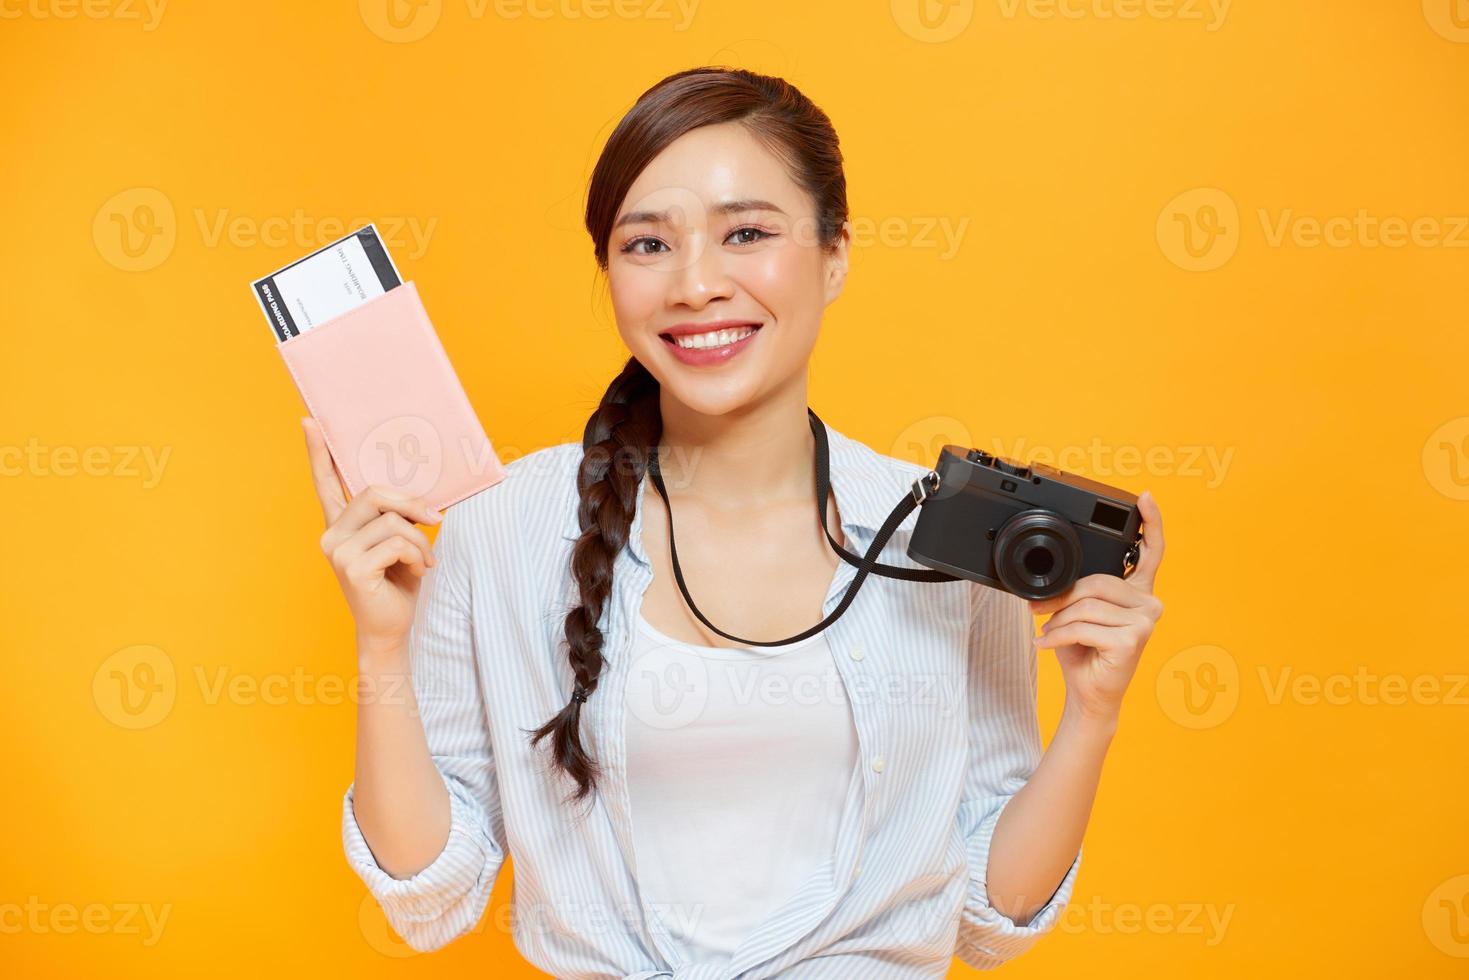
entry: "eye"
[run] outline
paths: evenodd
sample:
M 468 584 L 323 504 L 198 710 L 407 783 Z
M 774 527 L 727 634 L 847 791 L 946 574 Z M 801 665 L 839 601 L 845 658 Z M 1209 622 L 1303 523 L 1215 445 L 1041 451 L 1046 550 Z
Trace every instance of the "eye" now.
M 739 235 L 751 233 L 760 237 L 748 238 L 737 244 L 750 244 L 767 238 L 774 237 L 773 233 L 764 230 L 755 226 L 744 226 L 731 231 L 727 239 Z
M 630 240 L 622 245 L 619 250 L 622 253 L 627 253 L 641 255 L 657 254 L 656 252 L 643 250 L 638 247 L 643 244 L 648 243 L 666 247 L 666 245 L 658 239 L 648 236 L 641 236 Z

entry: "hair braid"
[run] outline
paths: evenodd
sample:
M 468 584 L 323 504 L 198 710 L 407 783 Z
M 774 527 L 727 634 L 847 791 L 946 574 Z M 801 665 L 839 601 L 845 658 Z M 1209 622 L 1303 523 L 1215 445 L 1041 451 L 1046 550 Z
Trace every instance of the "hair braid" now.
M 584 429 L 583 456 L 577 475 L 579 536 L 572 551 L 571 571 L 578 588 L 579 602 L 565 617 L 565 634 L 575 686 L 569 702 L 558 714 L 533 733 L 533 745 L 550 734 L 554 762 L 576 782 L 575 800 L 580 800 L 592 791 L 599 771 L 596 762 L 583 748 L 579 728 L 581 705 L 596 688 L 603 665 L 603 633 L 598 625 L 612 590 L 614 560 L 626 544 L 636 508 L 638 488 L 646 471 L 649 455 L 662 430 L 658 382 L 636 358 L 629 358 L 621 373 L 613 381 Z

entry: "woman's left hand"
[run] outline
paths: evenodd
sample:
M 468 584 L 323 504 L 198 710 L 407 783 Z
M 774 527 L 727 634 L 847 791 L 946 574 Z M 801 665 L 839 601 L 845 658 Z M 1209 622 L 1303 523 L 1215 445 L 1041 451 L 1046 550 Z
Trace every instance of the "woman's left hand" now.
M 1094 574 L 1078 579 L 1068 591 L 1048 599 L 1028 602 L 1032 612 L 1039 615 L 1053 614 L 1035 639 L 1036 648 L 1054 648 L 1066 683 L 1068 705 L 1088 719 L 1115 721 L 1120 711 L 1122 698 L 1139 662 L 1140 655 L 1163 611 L 1163 603 L 1153 592 L 1154 581 L 1163 556 L 1164 540 L 1160 512 L 1150 493 L 1145 491 L 1138 499 L 1142 538 L 1138 563 L 1127 579 L 1113 574 Z

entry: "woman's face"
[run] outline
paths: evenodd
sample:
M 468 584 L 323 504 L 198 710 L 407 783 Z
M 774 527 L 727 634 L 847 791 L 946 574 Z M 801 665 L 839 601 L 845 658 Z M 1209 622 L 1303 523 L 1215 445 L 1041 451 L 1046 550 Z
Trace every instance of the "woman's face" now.
M 629 189 L 610 234 L 608 276 L 618 330 L 629 350 L 659 381 L 666 393 L 697 412 L 718 416 L 753 402 L 804 375 L 825 308 L 839 295 L 845 278 L 850 228 L 844 225 L 835 250 L 823 249 L 817 240 L 814 202 L 790 177 L 784 165 L 739 123 L 698 127 L 676 140 L 651 161 Z M 693 351 L 675 347 L 675 334 L 701 346 Z M 721 336 L 707 332 L 711 323 L 728 332 Z

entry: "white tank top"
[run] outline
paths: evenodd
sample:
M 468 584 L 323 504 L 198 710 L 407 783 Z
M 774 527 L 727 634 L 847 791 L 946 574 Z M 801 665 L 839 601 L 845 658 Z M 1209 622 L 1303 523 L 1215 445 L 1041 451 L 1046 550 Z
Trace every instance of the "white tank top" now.
M 626 686 L 627 776 L 639 887 L 673 936 L 695 961 L 728 956 L 765 916 L 790 898 L 813 870 L 833 854 L 843 804 L 857 760 L 858 743 L 850 706 L 824 633 L 780 646 L 730 649 L 683 643 L 655 630 L 639 613 L 634 651 Z

